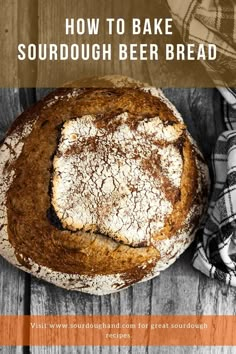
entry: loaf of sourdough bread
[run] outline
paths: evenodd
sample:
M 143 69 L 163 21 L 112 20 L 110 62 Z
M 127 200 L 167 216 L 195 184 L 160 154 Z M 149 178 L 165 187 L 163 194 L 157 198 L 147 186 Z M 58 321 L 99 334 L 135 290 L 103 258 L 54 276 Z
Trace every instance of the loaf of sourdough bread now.
M 8 261 L 31 274 L 65 288 L 100 295 L 115 292 L 138 282 L 150 279 L 173 263 L 176 259 L 192 242 L 207 202 L 208 182 L 208 172 L 202 156 L 188 132 L 180 115 L 159 89 L 147 86 L 128 78 L 113 76 L 82 81 L 76 84 L 77 89 L 66 87 L 57 90 L 22 114 L 14 123 L 0 148 L 0 253 Z

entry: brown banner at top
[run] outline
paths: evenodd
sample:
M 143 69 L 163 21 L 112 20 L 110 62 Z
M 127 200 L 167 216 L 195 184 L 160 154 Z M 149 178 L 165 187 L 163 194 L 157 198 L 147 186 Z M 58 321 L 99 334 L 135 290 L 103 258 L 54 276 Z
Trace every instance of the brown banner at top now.
M 235 41 L 236 35 L 235 10 L 230 1 L 225 0 L 218 6 L 215 1 L 204 0 L 200 2 L 196 0 L 157 0 L 153 1 L 139 0 L 38 0 L 0 0 L 1 9 L 0 20 L 1 61 L 0 80 L 0 87 L 55 87 L 63 85 L 68 82 L 78 80 L 82 77 L 99 76 L 114 74 L 130 76 L 138 80 L 145 81 L 159 87 L 193 87 L 236 86 L 236 46 Z

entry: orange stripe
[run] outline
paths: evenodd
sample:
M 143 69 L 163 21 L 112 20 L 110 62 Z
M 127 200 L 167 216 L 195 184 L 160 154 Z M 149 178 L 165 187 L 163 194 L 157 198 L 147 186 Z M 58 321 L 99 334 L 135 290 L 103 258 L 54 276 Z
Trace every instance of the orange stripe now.
M 195 345 L 200 346 L 206 346 L 227 345 L 232 346 L 236 345 L 236 336 L 234 336 L 234 328 L 236 328 L 236 316 L 160 316 L 122 316 L 115 315 L 111 316 L 0 316 L 0 346 L 32 345 L 44 345 L 49 346 L 53 345 L 100 346 L 114 346 L 123 345 L 148 346 L 191 346 Z

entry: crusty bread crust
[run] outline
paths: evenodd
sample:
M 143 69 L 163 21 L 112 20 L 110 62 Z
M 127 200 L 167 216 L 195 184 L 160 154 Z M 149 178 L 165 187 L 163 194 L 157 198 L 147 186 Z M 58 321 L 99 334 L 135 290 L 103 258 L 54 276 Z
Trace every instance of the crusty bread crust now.
M 98 78 L 99 88 L 62 88 L 51 94 L 21 115 L 12 126 L 0 150 L 0 233 L 1 255 L 18 267 L 36 276 L 68 289 L 77 290 L 100 295 L 114 292 L 140 281 L 149 279 L 170 265 L 191 243 L 206 205 L 208 185 L 208 171 L 200 153 L 188 133 L 179 114 L 170 102 L 166 99 L 161 91 L 153 88 L 142 88 L 143 85 L 128 78 Z M 149 122 L 154 119 L 165 126 L 165 138 L 156 142 L 161 148 L 173 147 L 181 157 L 181 180 L 175 185 L 171 179 L 172 173 L 163 173 L 162 185 L 166 198 L 171 204 L 172 210 L 165 216 L 163 228 L 152 233 L 151 241 L 144 237 L 144 242 L 125 242 L 123 234 L 112 238 L 112 234 L 97 229 L 71 228 L 62 219 L 56 209 L 58 200 L 52 206 L 53 198 L 53 161 L 56 161 L 61 130 L 70 122 L 84 116 L 93 116 L 102 129 L 114 129 L 114 117 L 127 113 L 130 127 L 134 133 L 145 119 Z M 144 165 L 152 180 L 160 178 L 160 170 L 153 166 L 153 159 L 146 159 Z M 92 86 L 96 86 L 96 80 L 92 79 Z M 100 87 L 112 86 L 110 89 Z M 166 135 L 170 141 L 166 141 Z

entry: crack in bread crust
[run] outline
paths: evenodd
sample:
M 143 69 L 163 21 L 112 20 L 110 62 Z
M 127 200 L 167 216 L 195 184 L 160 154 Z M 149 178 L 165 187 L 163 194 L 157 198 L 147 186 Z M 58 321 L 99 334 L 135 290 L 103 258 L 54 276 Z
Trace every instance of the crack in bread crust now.
M 1 175 L 0 188 L 0 232 L 1 254 L 13 264 L 39 277 L 66 288 L 97 294 L 111 293 L 139 281 L 158 274 L 158 263 L 162 260 L 161 241 L 178 239 L 181 246 L 169 256 L 165 254 L 165 267 L 173 261 L 191 242 L 206 204 L 207 172 L 204 168 L 196 167 L 201 158 L 186 130 L 184 136 L 184 141 L 178 141 L 178 146 L 182 149 L 184 165 L 179 196 L 176 192 L 175 199 L 181 199 L 175 214 L 176 224 L 179 228 L 177 233 L 171 224 L 164 233 L 156 235 L 157 246 L 153 245 L 135 248 L 128 245 L 121 244 L 108 237 L 95 232 L 59 230 L 48 220 L 47 213 L 51 203 L 48 187 L 50 183 L 52 167 L 52 157 L 57 148 L 58 126 L 73 118 L 88 115 L 106 115 L 109 123 L 109 116 L 116 116 L 126 112 L 141 119 L 159 117 L 163 124 L 177 126 L 182 123 L 175 112 L 174 108 L 163 96 L 159 90 L 149 89 L 142 90 L 137 88 L 81 89 L 64 88 L 57 91 L 21 115 L 13 125 L 8 134 L 7 143 L 14 137 L 15 143 L 11 144 L 11 149 L 5 144 L 1 145 L 0 164 Z M 133 119 L 131 129 L 137 129 L 139 123 Z M 96 123 L 101 126 L 107 123 L 102 119 Z M 194 205 L 194 217 L 188 218 L 193 212 Z
M 166 218 L 173 210 L 175 199 L 167 192 L 170 190 L 180 197 L 180 185 L 182 173 L 182 156 L 173 144 L 183 135 L 183 131 L 174 127 L 179 125 L 163 125 L 161 120 L 157 117 L 140 119 L 136 129 L 130 129 L 130 125 L 137 119 L 126 112 L 110 118 L 108 125 L 101 127 L 101 116 L 97 125 L 97 116 L 85 116 L 65 122 L 62 129 L 58 149 L 53 161 L 53 172 L 52 205 L 64 228 L 74 231 L 82 230 L 102 233 L 116 240 L 135 247 L 148 246 L 152 244 L 152 236 L 157 233 L 164 227 Z

